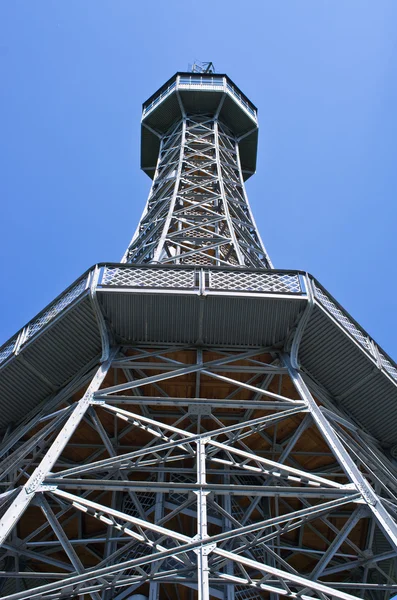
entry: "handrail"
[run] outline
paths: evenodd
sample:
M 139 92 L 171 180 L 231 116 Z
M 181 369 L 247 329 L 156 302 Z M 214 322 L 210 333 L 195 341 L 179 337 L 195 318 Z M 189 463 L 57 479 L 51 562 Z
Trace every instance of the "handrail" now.
M 143 106 L 142 118 L 144 118 L 159 104 L 174 91 L 181 89 L 195 89 L 199 88 L 205 90 L 211 90 L 218 91 L 221 89 L 230 94 L 241 106 L 245 110 L 256 120 L 257 116 L 256 110 L 237 88 L 229 81 L 227 77 L 220 77 L 215 75 L 211 77 L 205 76 L 198 74 L 185 75 L 177 76 L 174 81 L 148 104 Z
M 176 88 L 176 81 L 174 81 L 171 85 L 157 97 L 148 105 L 143 107 L 143 117 L 147 115 L 158 103 L 164 99 Z
M 78 298 L 83 295 L 88 288 L 90 280 L 91 271 L 86 271 L 79 279 L 74 282 L 63 292 L 59 295 L 48 305 L 23 327 L 11 338 L 4 343 L 0 348 L 0 365 L 6 361 L 12 354 L 17 355 L 23 346 L 46 327 L 46 326 L 62 313 Z
M 197 290 L 204 277 L 206 292 L 239 292 L 287 295 L 299 295 L 307 298 L 307 291 L 302 288 L 301 279 L 305 272 L 297 271 L 226 267 L 204 267 L 197 265 L 152 265 L 120 263 L 101 263 L 87 271 L 76 281 L 0 347 L 0 366 L 12 356 L 18 354 L 27 342 L 40 333 L 53 321 L 65 311 L 91 287 L 93 270 L 102 269 L 97 285 L 98 289 L 110 287 L 125 287 L 162 289 Z M 349 335 L 378 366 L 381 371 L 386 373 L 397 384 L 397 365 L 374 341 L 368 334 L 313 276 L 307 275 L 312 283 L 315 301 L 333 318 L 345 333 Z
M 349 334 L 373 360 L 377 363 L 380 370 L 384 371 L 397 383 L 397 365 L 376 343 L 368 334 L 340 304 L 325 289 L 315 278 L 311 277 L 316 301 L 334 318 L 345 332 Z

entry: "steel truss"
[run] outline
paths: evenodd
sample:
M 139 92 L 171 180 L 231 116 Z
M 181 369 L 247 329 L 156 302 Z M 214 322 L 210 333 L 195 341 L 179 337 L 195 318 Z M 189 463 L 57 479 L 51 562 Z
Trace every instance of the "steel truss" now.
M 239 140 L 215 115 L 187 115 L 183 112 L 183 119 L 174 125 L 162 138 L 156 171 L 148 201 L 136 232 L 122 262 L 145 263 L 214 265 L 230 265 L 269 268 L 271 264 L 256 228 L 246 195 L 239 156 Z
M 396 378 L 395 368 L 368 337 L 321 288 L 305 278 L 309 302 L 296 323 L 287 324 L 277 347 L 243 347 L 242 339 L 215 342 L 223 347 L 205 347 L 201 333 L 194 346 L 156 344 L 116 345 L 115 340 L 157 340 L 157 320 L 153 326 L 156 335 L 148 336 L 138 319 L 148 319 L 145 302 L 166 305 L 172 289 L 195 303 L 198 294 L 199 307 L 185 317 L 203 324 L 207 292 L 239 296 L 239 311 L 252 306 L 244 293 L 284 295 L 285 300 L 302 295 L 301 274 L 265 271 L 272 265 L 258 233 L 245 193 L 240 151 L 246 175 L 255 171 L 257 112 L 226 76 L 179 74 L 144 105 L 142 124 L 150 138 L 142 138 L 147 150 L 143 167 L 152 175 L 159 140 L 159 154 L 150 195 L 139 226 L 121 262 L 139 265 L 96 268 L 22 330 L 0 353 L 3 361 L 14 358 L 34 371 L 32 363 L 18 355 L 41 329 L 54 325 L 63 310 L 89 291 L 103 348 L 97 367 L 93 353 L 75 378 L 42 403 L 17 426 L 9 425 L 0 444 L 0 595 L 7 600 L 82 598 L 101 600 L 128 600 L 136 591 L 152 600 L 298 598 L 309 600 L 354 599 L 385 600 L 397 593 L 397 469 L 383 453 L 377 440 L 361 429 L 320 384 L 299 368 L 299 345 L 315 304 L 319 303 L 389 377 Z M 134 338 L 115 332 L 96 293 L 123 294 L 131 288 L 142 301 L 141 316 L 132 315 Z M 196 265 L 198 269 L 154 267 L 153 263 L 168 265 Z M 129 305 L 123 305 L 122 319 L 130 319 Z M 270 301 L 263 310 L 272 318 Z M 179 339 L 171 332 L 161 340 Z
M 314 397 L 309 380 L 292 366 L 289 356 L 269 347 L 243 350 L 171 346 L 155 348 L 133 347 L 114 348 L 87 385 L 87 377 L 76 382 L 2 441 L 0 539 L 2 546 L 0 573 L 3 597 L 11 600 L 85 597 L 106 600 L 128 598 L 136 589 L 150 598 L 187 598 L 237 600 L 251 598 L 385 599 L 397 591 L 397 474 L 371 437 L 319 393 Z

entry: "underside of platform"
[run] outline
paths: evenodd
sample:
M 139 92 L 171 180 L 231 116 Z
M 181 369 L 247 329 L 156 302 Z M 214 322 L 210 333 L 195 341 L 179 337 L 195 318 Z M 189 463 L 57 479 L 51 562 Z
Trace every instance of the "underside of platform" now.
M 11 423 L 16 423 L 42 402 L 46 401 L 88 366 L 96 364 L 101 355 L 104 335 L 109 334 L 116 344 L 194 344 L 203 348 L 212 346 L 228 348 L 265 347 L 293 349 L 304 373 L 330 395 L 341 410 L 371 434 L 385 450 L 391 450 L 397 443 L 397 369 L 394 363 L 316 280 L 303 272 L 223 268 L 209 269 L 108 264 L 98 266 L 88 271 L 10 340 L 0 348 L 0 427 L 4 429 Z

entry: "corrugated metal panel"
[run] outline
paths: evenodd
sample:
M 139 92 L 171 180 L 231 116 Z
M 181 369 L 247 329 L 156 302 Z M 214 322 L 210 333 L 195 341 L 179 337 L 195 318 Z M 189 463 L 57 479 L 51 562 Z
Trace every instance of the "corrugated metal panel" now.
M 97 323 L 88 297 L 86 296 L 63 314 L 60 318 L 49 325 L 46 330 L 24 346 L 19 355 L 14 357 L 2 370 L 0 381 L 0 428 L 12 421 L 17 421 L 27 414 L 32 408 L 68 381 L 100 352 L 101 344 Z
M 239 296 L 211 293 L 206 296 L 185 293 L 177 294 L 166 291 L 145 294 L 137 290 L 128 292 L 103 289 L 98 291 L 98 297 L 110 326 L 119 340 L 131 343 L 201 343 L 222 346 L 254 346 L 283 344 L 306 304 L 306 298 Z M 339 400 L 343 408 L 387 446 L 397 443 L 397 388 L 376 366 L 373 362 L 334 322 L 323 310 L 316 306 L 305 330 L 300 349 L 300 359 L 305 370 Z M 61 386 L 99 353 L 101 345 L 97 323 L 88 295 L 74 305 L 39 335 L 23 347 L 20 355 L 14 358 L 3 368 L 0 383 L 0 425 L 18 419 L 57 388 Z
M 180 90 L 179 94 L 186 112 L 190 114 L 214 114 L 218 107 L 221 99 L 223 95 L 223 91 L 210 91 L 197 89 L 199 90 Z
M 302 340 L 300 351 L 300 359 L 303 367 L 338 400 L 342 408 L 362 425 L 386 447 L 397 444 L 397 387 L 378 369 L 374 363 L 333 321 L 325 312 L 316 306 Z
M 198 337 L 198 324 L 197 319 L 199 298 L 195 294 L 190 296 L 167 294 L 141 294 L 137 293 L 109 292 L 103 290 L 98 293 L 98 297 L 114 333 L 123 342 L 194 343 Z
M 5 426 L 11 422 L 16 422 L 24 416 L 38 403 L 51 393 L 51 387 L 30 371 L 22 361 L 20 357 L 16 357 L 8 363 L 2 371 L 0 381 L 0 428 Z
M 27 577 L 19 580 L 21 588 L 17 588 L 17 579 L 9 576 L 6 580 L 4 585 L 1 590 L 2 596 L 6 596 L 19 592 L 17 591 L 33 589 L 39 585 L 44 585 L 50 583 L 50 579 L 39 579 L 31 577 Z M 27 571 L 32 571 L 31 567 L 26 566 L 24 570 Z
M 352 387 L 355 381 L 367 375 L 369 369 L 373 368 L 373 363 L 355 343 L 319 308 L 315 307 L 302 339 L 300 350 L 300 358 L 304 367 L 334 395 L 342 394 Z
M 173 92 L 155 108 L 144 118 L 144 122 L 156 131 L 164 133 L 168 130 L 172 123 L 181 117 L 181 111 L 177 97 L 175 92 Z
M 194 343 L 199 340 L 206 344 L 221 345 L 267 345 L 284 341 L 307 300 L 278 298 L 247 298 L 224 295 L 199 296 L 167 293 L 157 294 L 140 294 L 136 292 L 125 293 L 121 292 L 111 293 L 101 290 L 98 296 L 114 332 L 122 341 L 137 342 Z
M 227 95 L 224 102 L 220 116 L 221 120 L 226 123 L 237 136 L 247 132 L 253 127 L 254 123 L 251 117 L 246 114 L 239 104 L 238 101 L 231 96 Z
M 206 309 L 204 314 L 203 337 L 205 343 L 213 344 L 246 346 L 251 345 L 273 345 L 285 341 L 300 312 L 307 300 L 295 300 L 267 298 L 245 298 L 221 296 L 222 297 L 207 297 L 206 302 Z
M 56 387 L 60 386 L 79 370 L 95 356 L 100 352 L 101 342 L 97 323 L 89 297 L 86 296 L 83 300 L 68 311 L 39 337 L 24 348 L 22 354 L 25 359 L 48 378 Z
M 341 401 L 341 405 L 348 412 L 355 416 L 359 422 L 363 424 L 384 446 L 389 446 L 397 444 L 397 388 L 385 375 L 378 370 L 374 370 L 371 378 L 363 382 L 362 386 L 350 394 Z

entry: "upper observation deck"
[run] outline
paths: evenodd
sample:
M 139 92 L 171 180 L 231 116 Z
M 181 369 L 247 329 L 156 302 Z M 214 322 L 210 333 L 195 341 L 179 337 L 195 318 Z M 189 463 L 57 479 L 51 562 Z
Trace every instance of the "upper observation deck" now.
M 154 176 L 161 139 L 175 122 L 187 115 L 207 114 L 217 116 L 230 130 L 236 137 L 239 143 L 239 150 L 242 170 L 244 179 L 248 179 L 255 171 L 256 165 L 258 132 L 257 109 L 226 74 L 178 72 L 162 86 L 143 104 L 142 121 L 141 152 L 141 167 L 152 179 Z

